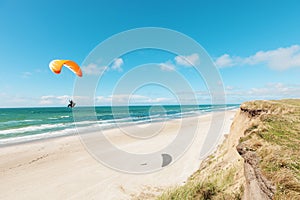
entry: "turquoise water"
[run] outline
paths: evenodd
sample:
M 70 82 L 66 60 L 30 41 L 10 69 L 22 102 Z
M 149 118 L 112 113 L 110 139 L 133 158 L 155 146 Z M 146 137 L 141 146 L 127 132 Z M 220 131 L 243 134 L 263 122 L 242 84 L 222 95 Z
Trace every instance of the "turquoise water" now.
M 0 108 L 0 145 L 38 139 L 72 134 L 76 133 L 76 128 L 86 129 L 95 128 L 107 129 L 115 127 L 117 122 L 120 125 L 124 125 L 142 123 L 147 123 L 157 121 L 161 121 L 184 117 L 195 116 L 214 111 L 235 108 L 240 105 L 210 105 L 188 106 L 169 106 L 150 106 L 108 107 L 97 107 L 93 108 L 85 107 L 76 107 L 72 109 L 63 107 L 33 108 Z M 92 113 L 89 111 L 94 108 L 96 112 Z M 74 116 L 76 116 L 76 127 L 74 121 Z M 73 111 L 77 114 L 73 116 Z

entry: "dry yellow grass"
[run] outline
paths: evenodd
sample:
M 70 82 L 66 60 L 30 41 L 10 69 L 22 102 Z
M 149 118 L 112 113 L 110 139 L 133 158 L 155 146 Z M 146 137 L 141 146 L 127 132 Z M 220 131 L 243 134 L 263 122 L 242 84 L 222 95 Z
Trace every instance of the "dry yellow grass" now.
M 194 199 L 198 200 L 217 199 L 237 199 L 235 200 L 242 199 L 243 187 L 239 187 L 239 191 L 233 193 L 225 192 L 226 188 L 234 183 L 234 179 L 237 169 L 233 167 L 232 168 L 221 170 L 203 180 L 199 176 L 197 172 L 191 178 L 185 185 L 179 187 L 171 188 L 163 193 L 158 199 L 161 200 L 169 199 L 176 200 L 190 200 Z
M 226 140 L 216 153 L 205 160 L 198 171 L 192 175 L 185 185 L 169 189 L 157 198 L 161 200 L 166 199 L 243 199 L 244 185 L 241 181 L 245 182 L 245 179 L 241 178 L 243 171 L 241 163 L 243 161 L 234 156 L 231 160 L 228 155 L 233 156 L 232 151 L 236 151 L 237 143 L 242 144 L 246 151 L 253 152 L 258 158 L 258 168 L 261 173 L 260 175 L 267 179 L 275 188 L 272 198 L 277 199 L 300 199 L 300 116 L 300 100 L 296 99 L 286 99 L 288 100 L 266 101 L 257 101 L 247 102 L 241 105 L 241 112 L 245 116 L 239 115 L 239 119 L 235 119 L 236 124 L 233 123 L 232 129 L 234 132 L 243 131 L 240 135 L 241 137 L 238 142 L 226 145 Z M 244 126 L 244 128 L 237 129 L 236 126 Z M 230 133 L 234 135 L 240 133 Z M 237 137 L 230 135 L 231 138 Z
M 247 129 L 248 133 L 241 140 L 248 147 L 255 151 L 260 159 L 260 163 L 259 166 L 263 174 L 277 188 L 273 199 L 300 199 L 300 144 L 299 146 L 300 138 L 300 100 L 292 99 L 287 100 L 271 101 L 262 101 L 248 102 L 242 105 L 245 108 L 253 110 L 263 110 L 258 119 L 257 124 L 253 124 L 253 126 Z

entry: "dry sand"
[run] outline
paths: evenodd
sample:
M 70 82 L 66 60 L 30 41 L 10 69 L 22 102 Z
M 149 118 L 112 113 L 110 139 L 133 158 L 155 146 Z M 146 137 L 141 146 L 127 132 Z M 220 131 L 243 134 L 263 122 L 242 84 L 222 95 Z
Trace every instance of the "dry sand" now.
M 198 126 L 197 134 L 192 144 L 182 157 L 172 164 L 157 172 L 146 174 L 131 174 L 118 172 L 102 165 L 91 156 L 82 144 L 79 135 L 44 140 L 33 142 L 9 146 L 0 148 L 0 199 L 131 199 L 139 197 L 150 197 L 161 192 L 165 188 L 174 185 L 183 184 L 190 175 L 199 168 L 201 161 L 199 157 L 200 148 L 211 123 L 211 114 L 203 116 L 183 119 L 186 123 L 182 129 L 188 131 L 192 127 Z M 166 122 L 157 135 L 147 140 L 137 140 L 120 133 L 118 129 L 105 130 L 105 134 L 112 143 L 119 148 L 134 153 L 149 153 L 157 150 L 163 147 L 173 140 L 176 135 L 178 127 L 182 124 L 181 120 L 174 120 Z M 236 110 L 231 111 L 226 111 L 225 122 L 222 131 L 222 135 L 229 133 L 230 127 Z M 151 128 L 146 128 L 146 136 L 148 131 L 151 135 Z M 219 144 L 223 138 L 219 138 Z M 133 126 L 128 129 L 135 129 Z M 157 122 L 160 126 L 162 122 Z

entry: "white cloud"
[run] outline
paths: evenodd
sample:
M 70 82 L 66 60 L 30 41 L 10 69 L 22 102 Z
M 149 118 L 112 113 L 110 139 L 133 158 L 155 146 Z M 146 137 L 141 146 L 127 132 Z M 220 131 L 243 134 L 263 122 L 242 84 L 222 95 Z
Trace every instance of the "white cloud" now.
M 160 97 L 150 97 L 142 95 L 134 94 L 116 94 L 118 95 L 102 96 L 97 96 L 96 99 L 96 103 L 104 105 L 106 104 L 111 105 L 125 105 L 144 104 L 153 104 L 166 103 L 170 103 L 171 101 L 171 99 L 170 98 Z
M 96 103 L 104 104 L 108 104 L 109 103 L 110 105 L 111 101 L 111 98 L 110 97 L 98 96 L 95 98 Z
M 46 96 L 41 96 L 38 102 L 39 105 L 44 106 L 65 106 L 70 102 L 68 101 L 72 99 L 77 105 L 84 106 L 92 106 L 94 105 L 94 101 L 93 97 L 85 96 L 78 96 L 62 95 L 58 96 L 52 95 L 44 95 Z
M 111 69 L 114 70 L 121 72 L 124 70 L 120 67 L 124 64 L 124 62 L 122 58 L 118 58 L 116 59 L 115 59 L 112 65 Z
M 35 106 L 37 105 L 37 101 L 35 97 L 21 96 L 17 94 L 11 94 L 3 92 L 1 93 L 0 94 L 0 99 L 1 99 L 0 103 L 0 107 L 22 107 Z
M 31 72 L 23 72 L 22 77 L 23 78 L 28 78 L 33 75 L 32 74 Z
M 294 45 L 286 48 L 279 48 L 275 50 L 265 51 L 260 51 L 255 54 L 255 55 L 249 57 L 244 61 L 248 64 L 252 65 L 260 63 L 265 62 L 270 68 L 278 70 L 283 70 L 294 67 L 300 67 L 300 46 L 298 45 Z
M 251 88 L 248 92 L 249 95 L 265 97 L 277 97 L 281 98 L 298 97 L 299 99 L 300 95 L 300 85 L 294 84 L 296 85 L 288 85 L 280 83 L 270 83 L 265 86 L 266 87 L 256 88 Z
M 89 97 L 85 96 L 79 96 L 59 95 L 61 96 L 49 95 L 41 96 L 38 102 L 38 105 L 43 106 L 66 106 L 69 102 L 70 99 L 73 99 L 76 103 L 77 105 L 84 106 L 91 106 L 95 103 L 99 105 L 125 105 L 146 104 L 153 104 L 166 103 L 170 103 L 171 100 L 169 98 L 159 97 L 153 98 L 155 97 L 150 97 L 142 95 L 134 94 L 115 94 L 117 95 L 101 96 L 97 96 L 94 98 Z M 1 94 L 0 97 L 2 96 Z
M 232 87 L 226 87 L 226 93 L 227 99 L 240 99 L 241 102 L 244 101 L 252 100 L 257 99 L 266 99 L 264 100 L 273 99 L 294 98 L 300 98 L 300 85 L 298 84 L 293 84 L 273 83 L 269 83 L 264 86 L 247 89 L 244 89 Z
M 148 99 L 148 101 L 146 102 L 151 103 L 167 103 L 176 102 L 171 100 L 173 99 L 161 97 L 159 98 L 152 98 Z
M 240 86 L 225 86 L 225 88 L 226 102 L 231 103 L 239 103 L 251 100 L 272 100 L 277 99 L 296 98 L 300 98 L 300 84 L 293 84 L 273 83 L 269 83 L 265 85 L 263 85 L 260 87 L 255 87 L 247 89 L 239 87 Z M 200 103 L 204 101 L 202 100 L 208 100 L 210 101 L 207 103 L 211 103 L 211 93 L 207 90 L 198 90 L 200 91 L 195 91 L 195 94 Z M 184 92 L 183 91 L 183 96 L 185 93 L 188 95 L 193 95 L 188 93 Z
M 39 104 L 42 105 L 63 105 L 67 104 L 69 99 L 71 99 L 71 96 L 67 95 L 56 96 L 52 95 L 47 95 L 45 96 L 41 96 L 40 99 Z
M 100 67 L 93 63 L 90 64 L 86 66 L 82 67 L 83 73 L 89 75 L 100 75 L 105 72 L 108 68 L 107 66 L 100 66 Z
M 187 56 L 182 56 L 184 55 L 177 56 L 175 57 L 175 61 L 177 65 L 187 66 L 190 67 L 188 66 L 193 66 L 200 63 L 200 59 L 198 54 L 195 53 Z
M 99 65 L 94 63 L 90 63 L 89 65 L 82 67 L 83 73 L 89 75 L 95 75 L 95 76 L 103 74 L 106 71 L 111 69 L 112 70 L 118 71 L 120 72 L 124 70 L 120 67 L 124 64 L 124 62 L 122 58 L 118 58 L 114 60 L 111 66 L 111 68 L 107 66 L 99 66 Z
M 172 61 L 168 61 L 164 63 L 160 63 L 159 65 L 161 70 L 164 71 L 175 71 L 175 66 L 170 62 Z
M 235 59 L 233 59 L 230 55 L 226 54 L 225 54 L 221 56 L 215 60 L 216 67 L 217 65 L 219 68 L 233 66 L 237 63 L 235 63 Z
M 300 67 L 300 46 L 298 45 L 294 45 L 289 47 L 283 48 L 279 48 L 274 50 L 264 51 L 260 51 L 250 56 L 242 58 L 243 57 L 233 57 L 227 54 L 225 54 L 221 56 L 215 60 L 215 64 L 220 68 L 225 67 L 248 65 L 266 64 L 269 68 L 277 70 L 284 70 L 295 67 Z

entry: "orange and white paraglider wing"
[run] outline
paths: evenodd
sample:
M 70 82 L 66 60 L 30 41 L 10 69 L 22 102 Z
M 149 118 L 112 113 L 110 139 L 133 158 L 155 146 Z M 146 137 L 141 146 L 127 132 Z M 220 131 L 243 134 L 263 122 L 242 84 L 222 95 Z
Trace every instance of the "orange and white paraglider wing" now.
M 73 61 L 69 60 L 54 60 L 50 62 L 49 67 L 54 73 L 59 74 L 61 71 L 63 66 L 65 66 L 69 68 L 72 72 L 81 77 L 82 76 L 82 72 L 78 64 Z
M 66 60 L 65 65 L 67 67 L 77 75 L 80 77 L 82 77 L 82 72 L 78 64 L 73 61 L 69 60 Z
M 52 71 L 57 74 L 58 74 L 60 73 L 65 61 L 66 60 L 54 60 L 50 62 L 49 67 L 51 70 Z

